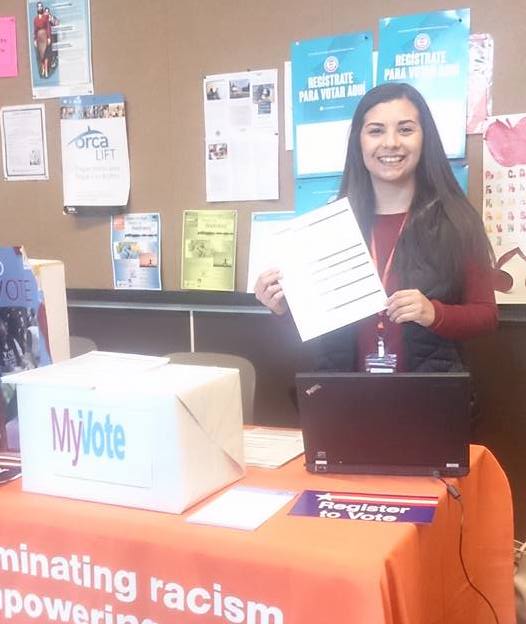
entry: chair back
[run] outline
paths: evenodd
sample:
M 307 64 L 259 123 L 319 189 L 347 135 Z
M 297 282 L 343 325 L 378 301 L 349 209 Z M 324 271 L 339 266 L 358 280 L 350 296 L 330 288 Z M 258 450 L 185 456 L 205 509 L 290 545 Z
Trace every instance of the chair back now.
M 241 356 L 232 354 L 208 352 L 177 352 L 170 353 L 165 356 L 170 358 L 170 362 L 176 364 L 183 364 L 220 367 L 227 368 L 235 368 L 239 370 L 241 391 L 243 422 L 247 424 L 253 423 L 253 419 L 255 388 L 256 378 L 255 369 L 251 361 Z
M 97 345 L 92 339 L 84 337 L 78 336 L 70 336 L 70 358 L 76 357 L 82 355 L 91 351 L 97 350 Z

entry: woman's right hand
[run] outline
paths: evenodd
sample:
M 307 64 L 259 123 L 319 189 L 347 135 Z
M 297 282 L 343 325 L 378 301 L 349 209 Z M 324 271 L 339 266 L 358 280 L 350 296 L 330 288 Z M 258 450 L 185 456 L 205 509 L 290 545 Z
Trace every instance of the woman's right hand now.
M 271 311 L 280 316 L 286 313 L 288 309 L 288 305 L 282 288 L 278 280 L 283 277 L 278 269 L 272 268 L 262 273 L 257 280 L 254 288 L 256 298 Z

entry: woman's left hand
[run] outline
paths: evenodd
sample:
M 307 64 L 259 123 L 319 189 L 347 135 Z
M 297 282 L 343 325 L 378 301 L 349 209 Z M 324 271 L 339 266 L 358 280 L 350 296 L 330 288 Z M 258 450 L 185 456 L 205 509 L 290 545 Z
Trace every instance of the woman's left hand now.
M 412 321 L 417 323 L 424 327 L 428 327 L 433 324 L 435 317 L 435 310 L 433 305 L 430 300 L 417 289 L 398 290 L 390 296 L 387 301 L 387 308 L 386 312 L 390 320 L 395 323 L 400 323 Z

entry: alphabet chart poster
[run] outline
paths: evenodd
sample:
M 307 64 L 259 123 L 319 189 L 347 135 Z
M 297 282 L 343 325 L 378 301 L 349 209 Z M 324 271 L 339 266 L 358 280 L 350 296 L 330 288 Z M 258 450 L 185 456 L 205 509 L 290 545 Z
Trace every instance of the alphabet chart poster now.
M 526 114 L 514 114 L 489 117 L 486 123 L 483 136 L 483 217 L 487 234 L 493 246 L 496 258 L 496 269 L 494 277 L 497 303 L 526 303 Z

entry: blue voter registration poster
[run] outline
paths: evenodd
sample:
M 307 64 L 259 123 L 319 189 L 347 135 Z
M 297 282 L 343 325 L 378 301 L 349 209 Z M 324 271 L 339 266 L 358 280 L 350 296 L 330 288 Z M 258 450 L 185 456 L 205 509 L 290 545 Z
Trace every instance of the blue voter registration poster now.
M 379 26 L 378 84 L 392 81 L 409 83 L 421 92 L 429 105 L 439 131 L 448 158 L 462 158 L 465 154 L 469 54 L 470 9 L 459 9 L 380 19 Z
M 294 121 L 295 177 L 330 175 L 341 173 L 343 169 L 350 122 L 360 98 L 372 87 L 372 35 L 369 31 L 294 42 L 291 46 L 293 117 Z
M 326 176 L 322 177 L 313 177 L 296 179 L 295 188 L 295 210 L 296 214 L 302 214 L 309 211 L 334 201 L 338 198 L 341 181 L 341 176 Z

